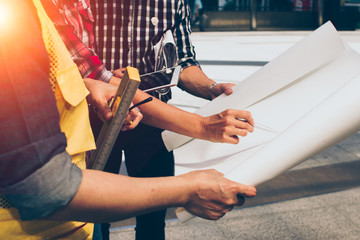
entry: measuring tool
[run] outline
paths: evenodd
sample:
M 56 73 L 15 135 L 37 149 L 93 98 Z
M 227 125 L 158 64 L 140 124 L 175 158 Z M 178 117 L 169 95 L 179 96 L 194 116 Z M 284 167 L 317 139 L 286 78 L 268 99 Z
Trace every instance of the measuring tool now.
M 96 142 L 96 150 L 92 153 L 90 158 L 87 164 L 88 168 L 98 170 L 103 170 L 116 140 L 123 124 L 134 96 L 137 90 L 140 83 L 140 78 L 139 73 L 137 69 L 132 67 L 127 67 L 125 71 L 124 75 L 118 88 L 116 95 L 113 100 L 110 104 L 113 114 L 113 119 L 105 121 L 101 129 L 100 133 Z

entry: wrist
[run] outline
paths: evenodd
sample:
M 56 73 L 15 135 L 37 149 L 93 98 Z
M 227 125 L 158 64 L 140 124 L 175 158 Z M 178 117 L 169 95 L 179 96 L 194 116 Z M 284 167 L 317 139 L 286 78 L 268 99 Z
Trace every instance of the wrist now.
M 191 124 L 191 131 L 189 136 L 194 137 L 192 138 L 207 140 L 207 136 L 206 131 L 207 127 L 206 126 L 206 117 L 204 117 L 195 113 L 193 113 L 195 116 L 196 122 L 193 123 L 195 124 Z
M 214 82 L 209 86 L 208 91 L 208 99 L 211 100 L 212 100 L 214 95 L 213 96 L 213 91 L 214 87 L 219 83 L 215 82 Z
M 190 173 L 187 173 L 176 176 L 176 178 L 178 178 L 181 184 L 181 188 L 179 188 L 183 190 L 178 192 L 182 192 L 182 193 L 179 197 L 177 202 L 178 206 L 184 206 L 189 202 L 192 197 L 193 194 L 198 191 L 199 187 L 200 188 L 197 183 L 196 178 L 194 178 L 194 173 L 192 172 L 188 172 Z

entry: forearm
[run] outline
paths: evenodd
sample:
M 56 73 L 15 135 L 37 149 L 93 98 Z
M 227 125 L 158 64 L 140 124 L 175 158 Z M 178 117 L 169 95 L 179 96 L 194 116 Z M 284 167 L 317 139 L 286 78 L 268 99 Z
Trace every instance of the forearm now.
M 118 87 L 120 85 L 121 79 L 117 77 L 113 76 L 110 78 L 110 79 L 109 83 Z
M 152 101 L 138 107 L 143 115 L 142 122 L 151 126 L 172 131 L 193 137 L 198 138 L 204 139 L 204 136 L 202 122 L 203 117 L 199 115 L 184 111 L 180 109 L 165 103 L 153 97 Z M 138 89 L 134 97 L 133 102 L 135 104 L 151 96 L 150 95 Z M 110 79 L 110 84 L 117 86 L 120 84 L 121 79 L 114 76 Z
M 204 98 L 205 99 L 211 99 L 211 94 L 209 90 L 210 86 L 215 82 L 206 76 L 202 70 L 197 66 L 191 66 L 186 68 L 181 72 L 179 85 L 183 89 L 193 95 Z
M 155 127 L 176 132 L 185 135 L 196 138 L 204 139 L 204 134 L 203 117 L 199 115 L 182 110 L 171 105 L 163 102 L 153 97 L 153 101 L 140 106 L 139 108 L 144 116 L 142 122 Z M 145 99 L 150 96 L 148 94 L 138 90 L 134 98 L 134 103 L 138 102 Z
M 153 101 L 151 101 L 138 107 L 141 111 L 144 123 L 158 128 L 168 130 L 194 138 L 218 142 L 231 143 L 236 144 L 239 140 L 237 136 L 246 136 L 248 132 L 252 132 L 254 123 L 250 113 L 245 111 L 237 110 L 227 110 L 217 114 L 207 117 L 203 117 L 199 115 L 185 111 L 165 103 L 153 97 Z M 135 104 L 149 97 L 150 95 L 140 90 L 138 90 L 134 97 L 133 103 Z M 246 119 L 247 123 L 242 121 L 238 121 L 237 118 Z M 211 98 L 215 95 L 212 93 Z
M 93 170 L 83 170 L 83 178 L 78 191 L 74 198 L 69 205 L 51 215 L 48 219 L 57 220 L 72 220 L 96 222 L 106 222 L 115 221 L 156 210 L 169 207 L 181 206 L 185 203 L 192 188 L 191 183 L 187 178 L 179 177 L 155 178 L 132 178 L 115 174 L 111 174 Z

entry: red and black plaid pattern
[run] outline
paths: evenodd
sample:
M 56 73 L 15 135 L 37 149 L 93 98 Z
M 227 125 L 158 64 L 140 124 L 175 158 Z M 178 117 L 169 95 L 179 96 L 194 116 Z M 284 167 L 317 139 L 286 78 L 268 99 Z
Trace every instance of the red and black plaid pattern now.
M 155 1 L 147 0 L 128 0 L 124 1 L 118 0 L 91 0 L 91 7 L 95 17 L 96 29 L 95 27 L 96 51 L 100 58 L 108 69 L 117 69 L 123 67 L 130 66 L 138 68 L 141 74 L 154 71 L 155 56 L 154 55 L 153 47 L 169 28 L 173 33 L 177 48 L 179 60 L 178 63 L 184 67 L 192 65 L 198 65 L 195 59 L 195 55 L 194 48 L 190 39 L 191 30 L 190 21 L 190 9 L 186 0 L 159 0 Z

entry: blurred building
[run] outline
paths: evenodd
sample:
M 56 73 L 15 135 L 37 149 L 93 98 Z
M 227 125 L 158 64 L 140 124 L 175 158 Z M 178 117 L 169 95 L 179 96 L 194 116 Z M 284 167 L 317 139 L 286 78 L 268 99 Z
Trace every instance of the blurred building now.
M 354 30 L 360 28 L 360 0 L 202 0 L 203 9 L 206 17 L 204 24 L 205 31 L 216 31 L 247 30 L 313 30 L 330 19 L 338 30 Z M 194 30 L 197 30 L 195 25 Z

